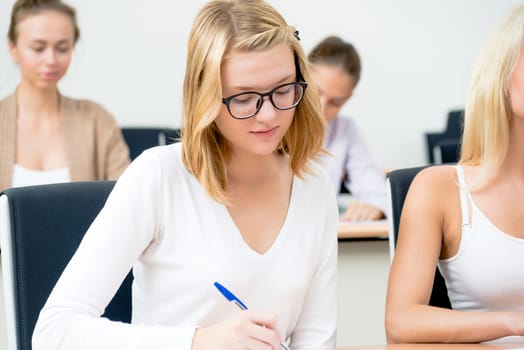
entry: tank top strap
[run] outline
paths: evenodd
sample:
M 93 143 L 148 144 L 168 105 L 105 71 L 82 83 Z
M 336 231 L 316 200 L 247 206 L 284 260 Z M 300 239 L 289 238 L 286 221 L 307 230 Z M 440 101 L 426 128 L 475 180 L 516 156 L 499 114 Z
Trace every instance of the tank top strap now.
M 470 225 L 469 207 L 468 203 L 469 201 L 469 191 L 466 183 L 463 169 L 461 165 L 454 165 L 457 172 L 458 183 L 459 187 L 460 199 L 462 219 L 462 227 L 468 226 Z

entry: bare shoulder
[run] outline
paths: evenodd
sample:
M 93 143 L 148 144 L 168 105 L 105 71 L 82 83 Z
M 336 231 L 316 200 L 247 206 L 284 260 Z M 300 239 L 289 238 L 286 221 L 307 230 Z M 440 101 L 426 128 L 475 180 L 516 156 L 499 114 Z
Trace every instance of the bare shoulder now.
M 399 229 L 400 233 L 398 247 L 399 251 L 405 251 L 404 246 L 409 251 L 413 250 L 415 246 L 423 250 L 432 257 L 431 262 L 432 270 L 441 252 L 443 240 L 447 242 L 449 234 L 449 228 L 460 227 L 460 205 L 458 195 L 457 177 L 455 167 L 447 165 L 440 165 L 426 168 L 422 170 L 415 176 L 409 189 L 404 204 Z
M 443 165 L 429 167 L 422 170 L 417 174 L 413 180 L 411 187 L 424 189 L 425 191 L 432 192 L 439 192 L 456 188 L 457 182 L 457 178 L 455 166 Z
M 409 206 L 419 207 L 418 210 L 425 209 L 435 212 L 439 212 L 438 216 L 442 217 L 447 210 L 447 206 L 456 195 L 457 191 L 457 178 L 455 166 L 443 165 L 429 167 L 422 170 L 416 175 L 412 182 L 408 192 L 406 200 Z

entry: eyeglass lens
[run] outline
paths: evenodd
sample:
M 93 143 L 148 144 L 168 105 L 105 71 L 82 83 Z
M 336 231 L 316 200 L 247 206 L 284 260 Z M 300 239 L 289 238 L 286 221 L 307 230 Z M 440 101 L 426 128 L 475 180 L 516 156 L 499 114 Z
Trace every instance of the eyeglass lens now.
M 269 93 L 269 98 L 274 107 L 280 110 L 285 110 L 296 106 L 300 102 L 305 88 L 302 85 L 294 83 L 288 83 L 290 84 L 285 84 L 276 88 Z M 229 102 L 229 112 L 236 118 L 247 118 L 257 113 L 261 107 L 263 100 L 263 94 L 253 93 L 244 93 L 232 98 Z

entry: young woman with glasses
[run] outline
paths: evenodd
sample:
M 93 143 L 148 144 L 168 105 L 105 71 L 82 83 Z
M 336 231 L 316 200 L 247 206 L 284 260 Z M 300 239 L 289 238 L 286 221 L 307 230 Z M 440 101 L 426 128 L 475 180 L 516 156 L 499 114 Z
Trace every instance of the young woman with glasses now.
M 338 215 L 336 199 L 327 176 L 314 161 L 322 149 L 324 126 L 315 89 L 307 88 L 309 77 L 306 60 L 295 29 L 289 26 L 278 12 L 262 0 L 222 0 L 208 3 L 196 17 L 189 40 L 184 92 L 184 118 L 182 143 L 150 149 L 134 161 L 118 181 L 105 206 L 93 223 L 41 312 L 33 338 L 33 349 L 214 349 L 329 349 L 334 347 L 337 318 L 337 236 Z M 132 325 L 125 325 L 99 318 L 120 283 L 132 266 L 134 275 Z M 241 312 L 214 287 L 218 281 L 250 308 Z

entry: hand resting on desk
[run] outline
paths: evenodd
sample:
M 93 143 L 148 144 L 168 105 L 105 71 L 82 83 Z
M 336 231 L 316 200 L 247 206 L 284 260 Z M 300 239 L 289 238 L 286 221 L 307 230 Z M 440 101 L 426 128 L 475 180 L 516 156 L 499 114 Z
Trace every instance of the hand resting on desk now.
M 344 213 L 340 217 L 340 221 L 357 221 L 378 220 L 384 218 L 384 214 L 381 209 L 371 204 L 355 200 L 351 200 L 348 205 Z

